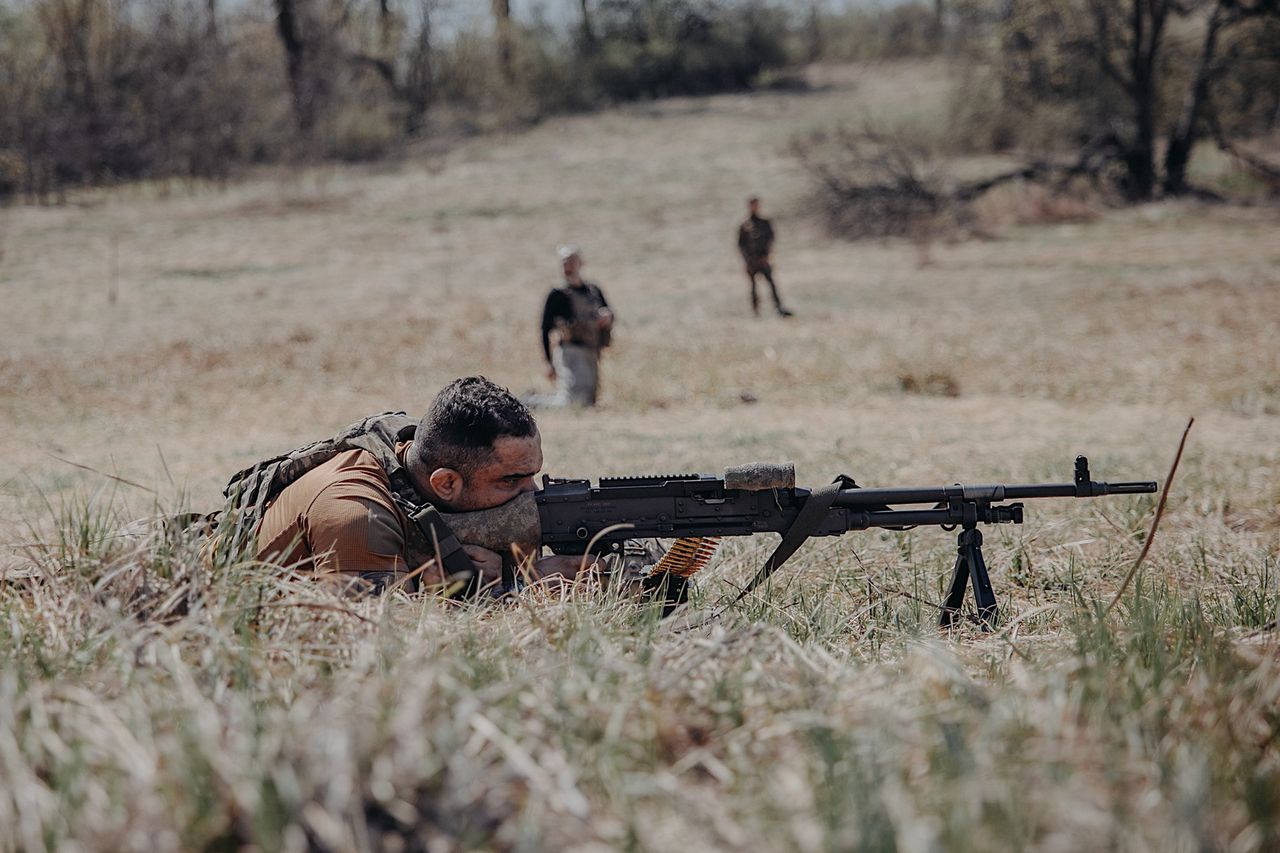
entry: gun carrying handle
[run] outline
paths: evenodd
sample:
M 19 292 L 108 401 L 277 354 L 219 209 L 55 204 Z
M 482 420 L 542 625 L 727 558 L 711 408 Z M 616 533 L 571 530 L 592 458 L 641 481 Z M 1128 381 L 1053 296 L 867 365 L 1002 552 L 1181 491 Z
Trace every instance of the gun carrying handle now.
M 746 491 L 763 491 L 773 489 L 795 489 L 795 467 L 793 462 L 773 463 L 755 462 L 726 468 L 724 476 L 725 489 L 740 489 Z

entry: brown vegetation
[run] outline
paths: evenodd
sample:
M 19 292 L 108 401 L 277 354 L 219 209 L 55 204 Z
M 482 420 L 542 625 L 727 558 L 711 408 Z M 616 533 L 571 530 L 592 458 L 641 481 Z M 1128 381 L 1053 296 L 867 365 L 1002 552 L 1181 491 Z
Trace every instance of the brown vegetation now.
M 759 2 L 742 2 L 729 9 L 698 0 L 583 4 L 582 28 L 568 35 L 517 21 L 506 1 L 493 0 L 494 31 L 468 29 L 441 37 L 437 25 L 439 2 L 350 3 L 339 0 L 275 0 L 221 7 L 213 0 L 37 0 L 29 5 L 0 4 L 0 197 L 50 198 L 70 187 L 151 178 L 219 179 L 246 165 L 267 162 L 379 159 L 397 152 L 409 140 L 493 125 L 533 121 L 544 115 L 630 99 L 747 88 L 766 70 L 786 62 L 787 17 Z
M 471 137 L 429 163 L 408 159 L 394 168 L 318 167 L 197 192 L 161 194 L 148 185 L 70 193 L 68 206 L 0 209 L 5 238 L 0 418 L 0 847 L 103 850 L 324 849 L 916 850 L 1273 849 L 1279 839 L 1277 626 L 1280 609 L 1280 349 L 1274 344 L 1280 289 L 1276 210 L 1169 201 L 1001 230 L 1000 239 L 937 244 L 925 269 L 903 241 L 833 241 L 808 217 L 808 179 L 786 152 L 796 130 L 875 115 L 918 121 L 946 114 L 950 68 L 935 61 L 816 68 L 809 89 L 678 99 L 547 121 L 519 135 Z M 558 274 L 554 245 L 577 240 L 619 314 L 599 410 L 540 414 L 549 473 L 567 476 L 720 469 L 743 461 L 793 459 L 806 486 L 847 471 L 865 485 L 1069 479 L 1072 454 L 1088 451 L 1099 478 L 1163 477 L 1187 414 L 1198 419 L 1144 571 L 1109 618 L 1100 615 L 1141 549 L 1154 505 L 1149 498 L 1035 502 L 1025 525 L 990 530 L 986 555 L 1007 621 L 999 633 L 937 632 L 935 606 L 955 555 L 955 535 L 937 530 L 859 534 L 807 544 L 766 591 L 700 628 L 671 622 L 591 587 L 525 596 L 516 607 L 459 608 L 397 596 L 353 603 L 308 580 L 252 563 L 205 570 L 192 540 L 164 534 L 120 537 L 120 519 L 214 505 L 230 472 L 378 410 L 421 407 L 447 379 L 479 371 L 519 391 L 540 386 L 537 309 Z M 779 233 L 775 270 L 795 317 L 753 319 L 732 237 L 746 194 L 760 193 Z M 765 537 L 725 542 L 697 579 L 696 607 L 726 605 L 776 543 Z M 997 173 L 1008 163 L 948 161 L 947 174 Z M 988 194 L 981 204 L 1016 205 L 1016 181 Z

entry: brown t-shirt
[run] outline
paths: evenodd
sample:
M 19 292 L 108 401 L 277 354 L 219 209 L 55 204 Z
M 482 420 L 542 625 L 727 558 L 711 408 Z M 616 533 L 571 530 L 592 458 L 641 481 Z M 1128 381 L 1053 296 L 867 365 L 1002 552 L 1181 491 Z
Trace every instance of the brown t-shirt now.
M 373 455 L 363 450 L 349 450 L 316 467 L 285 488 L 267 509 L 257 531 L 258 559 L 321 572 L 363 573 L 368 572 L 409 572 L 405 557 L 409 521 L 393 500 L 388 476 Z M 396 446 L 396 454 L 403 461 L 406 442 Z

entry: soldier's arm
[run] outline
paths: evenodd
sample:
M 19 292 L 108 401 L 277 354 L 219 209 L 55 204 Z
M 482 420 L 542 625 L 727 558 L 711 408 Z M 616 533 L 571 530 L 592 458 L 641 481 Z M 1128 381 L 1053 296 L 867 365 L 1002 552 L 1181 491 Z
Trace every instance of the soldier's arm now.
M 349 574 L 380 572 L 402 575 L 410 571 L 404 559 L 405 545 L 404 534 L 397 516 L 378 499 L 376 493 L 364 496 L 349 488 L 345 490 L 327 490 L 319 495 L 307 511 L 306 532 L 308 543 L 315 557 L 316 571 Z
M 381 590 L 404 579 L 411 573 L 417 576 L 419 585 L 427 590 L 448 585 L 445 575 L 434 558 L 421 566 L 409 566 L 405 560 L 406 544 L 400 520 L 372 489 L 365 497 L 349 486 L 333 494 L 321 493 L 308 512 L 308 537 L 316 554 L 315 567 L 317 572 L 353 578 L 360 577 L 373 584 L 375 589 Z M 480 574 L 482 584 L 493 582 L 501 576 L 501 556 L 480 546 L 463 545 Z
M 596 284 L 591 284 L 590 286 L 599 302 L 600 307 L 597 318 L 601 327 L 606 330 L 611 328 L 615 319 L 615 315 L 608 303 L 601 289 Z
M 550 333 L 556 326 L 557 319 L 565 317 L 567 313 L 564 304 L 564 296 L 557 290 L 553 290 L 548 296 L 544 308 L 541 327 L 541 339 L 545 357 L 547 362 L 551 364 L 551 356 Z

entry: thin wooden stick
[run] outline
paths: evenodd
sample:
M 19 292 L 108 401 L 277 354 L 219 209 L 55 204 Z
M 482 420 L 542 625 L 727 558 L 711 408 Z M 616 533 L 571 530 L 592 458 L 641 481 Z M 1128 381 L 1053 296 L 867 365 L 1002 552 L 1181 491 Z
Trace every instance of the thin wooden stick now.
M 63 457 L 48 451 L 44 451 L 46 455 L 60 462 L 104 477 L 109 479 L 144 491 L 154 495 L 158 494 L 155 490 L 143 485 L 119 476 L 108 473 L 92 467 Z
M 1194 417 L 1190 417 L 1183 433 L 1170 469 L 1162 490 L 1153 521 L 1140 554 L 1104 612 L 1104 618 L 1110 614 L 1126 591 L 1149 552 L 1166 506 L 1167 498 L 1191 428 L 1194 423 Z

